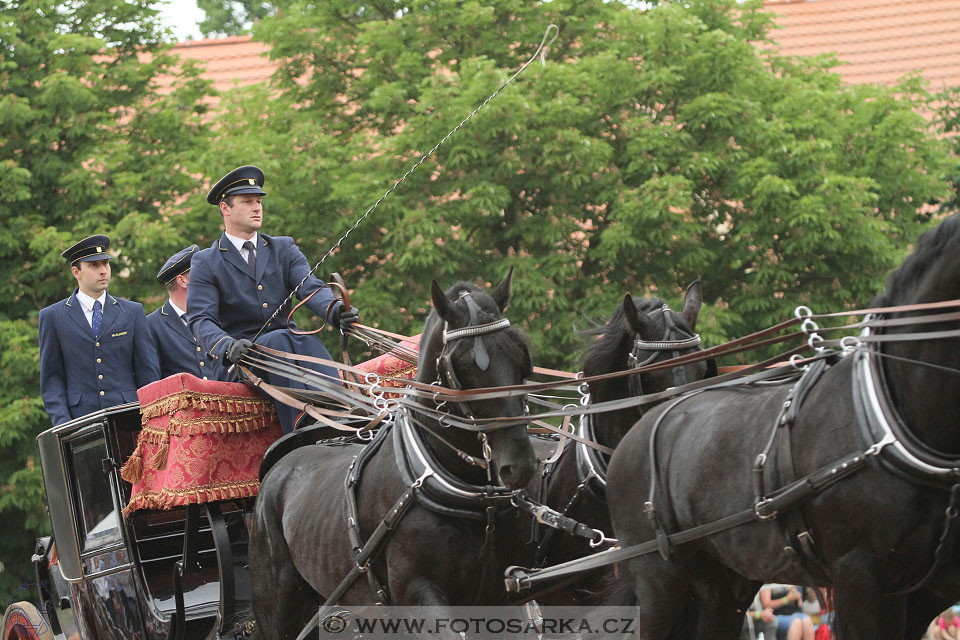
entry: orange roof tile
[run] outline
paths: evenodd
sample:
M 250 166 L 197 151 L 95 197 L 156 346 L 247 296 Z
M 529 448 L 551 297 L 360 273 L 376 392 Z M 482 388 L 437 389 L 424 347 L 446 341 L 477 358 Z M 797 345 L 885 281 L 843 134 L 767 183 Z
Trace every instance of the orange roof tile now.
M 778 50 L 785 54 L 808 56 L 832 51 L 843 64 L 835 69 L 849 84 L 868 83 L 891 84 L 908 72 L 919 70 L 934 92 L 949 86 L 960 86 L 960 0 L 766 0 L 765 8 L 776 15 L 775 22 L 783 28 L 772 31 Z M 179 42 L 172 48 L 175 54 L 204 63 L 206 70 L 203 76 L 212 80 L 216 89 L 223 90 L 267 81 L 277 67 L 267 57 L 268 46 L 247 36 Z
M 172 52 L 182 58 L 196 60 L 202 63 L 205 69 L 203 77 L 213 81 L 214 87 L 219 91 L 228 90 L 237 86 L 245 86 L 267 81 L 277 67 L 267 58 L 268 46 L 262 43 L 254 41 L 248 36 L 232 36 L 225 38 L 183 42 L 174 45 Z M 161 78 L 161 85 L 167 84 Z
M 960 84 L 960 0 L 767 0 L 764 7 L 777 15 L 775 22 L 783 28 L 772 31 L 772 37 L 778 44 L 778 50 L 785 54 L 808 56 L 832 51 L 843 64 L 835 69 L 850 84 L 866 83 L 891 84 L 908 72 L 919 70 L 933 91 Z

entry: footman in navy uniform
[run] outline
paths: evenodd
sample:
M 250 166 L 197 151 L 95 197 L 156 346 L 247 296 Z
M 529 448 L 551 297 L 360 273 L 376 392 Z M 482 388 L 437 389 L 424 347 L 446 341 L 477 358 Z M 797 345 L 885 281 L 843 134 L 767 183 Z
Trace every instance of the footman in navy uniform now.
M 93 235 L 78 242 L 62 253 L 70 266 L 78 287 L 70 297 L 41 310 L 39 316 L 40 367 L 42 396 L 46 410 L 54 426 L 104 408 L 137 401 L 137 389 L 161 378 L 157 356 L 142 304 L 113 297 L 107 293 L 111 275 L 109 248 L 110 240 L 106 235 Z
M 147 316 L 147 321 L 155 341 L 161 373 L 163 378 L 179 373 L 188 373 L 202 379 L 218 380 L 225 379 L 227 374 L 219 364 L 205 353 L 187 325 L 186 310 L 192 258 L 200 248 L 194 244 L 172 255 L 157 274 L 157 280 L 166 286 L 169 296 L 162 306 Z
M 251 345 L 250 341 L 295 288 L 303 282 L 296 294 L 302 299 L 317 291 L 307 304 L 312 311 L 342 330 L 358 319 L 359 315 L 355 308 L 346 309 L 320 280 L 310 274 L 310 265 L 291 237 L 259 234 L 262 222 L 263 172 L 255 166 L 244 166 L 230 172 L 215 184 L 207 196 L 208 203 L 219 207 L 224 223 L 225 233 L 210 246 L 193 256 L 187 306 L 187 313 L 192 331 L 209 356 L 228 368 L 231 362 L 239 362 Z M 285 320 L 289 303 L 256 340 L 259 344 L 288 352 L 328 359 L 330 355 L 320 340 L 313 336 L 296 335 L 287 330 Z M 278 403 L 278 415 L 285 434 L 293 429 L 298 416 L 296 410 Z M 264 377 L 271 384 L 304 389 L 303 383 L 267 373 Z M 298 363 L 335 378 L 337 374 L 333 368 L 307 363 Z

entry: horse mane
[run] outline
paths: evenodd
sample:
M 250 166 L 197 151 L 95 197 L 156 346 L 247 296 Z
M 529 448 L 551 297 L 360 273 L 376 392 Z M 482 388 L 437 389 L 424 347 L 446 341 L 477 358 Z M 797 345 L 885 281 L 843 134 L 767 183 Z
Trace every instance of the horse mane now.
M 904 296 L 916 293 L 918 281 L 925 277 L 932 266 L 944 255 L 957 256 L 960 242 L 960 215 L 951 215 L 936 227 L 928 230 L 919 236 L 914 250 L 901 265 L 888 276 L 885 290 L 873 301 L 872 306 L 893 306 L 902 302 Z
M 606 324 L 592 328 L 576 331 L 577 335 L 585 342 L 584 351 L 581 363 L 581 369 L 587 377 L 624 370 L 629 349 L 626 342 L 632 341 L 633 336 L 626 320 L 622 303 L 616 309 Z M 633 298 L 637 310 L 642 314 L 648 314 L 662 307 L 665 303 L 662 299 L 654 297 L 638 299 Z

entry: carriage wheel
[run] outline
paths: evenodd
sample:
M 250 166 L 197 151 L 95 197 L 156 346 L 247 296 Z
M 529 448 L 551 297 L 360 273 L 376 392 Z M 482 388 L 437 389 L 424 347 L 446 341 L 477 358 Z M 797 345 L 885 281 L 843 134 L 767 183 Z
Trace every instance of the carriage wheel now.
M 49 622 L 35 606 L 29 602 L 22 601 L 11 604 L 7 609 L 3 619 L 3 630 L 0 640 L 54 640 L 55 636 L 52 632 Z

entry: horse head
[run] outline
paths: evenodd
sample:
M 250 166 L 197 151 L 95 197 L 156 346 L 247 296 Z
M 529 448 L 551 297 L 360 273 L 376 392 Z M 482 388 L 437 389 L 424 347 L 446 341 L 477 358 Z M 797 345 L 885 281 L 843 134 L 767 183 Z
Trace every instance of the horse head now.
M 444 292 L 434 279 L 431 286 L 433 309 L 425 324 L 420 353 L 417 380 L 427 383 L 439 382 L 442 386 L 460 390 L 521 385 L 532 372 L 532 363 L 527 342 L 521 331 L 511 325 L 502 315 L 510 296 L 511 271 L 490 295 L 472 283 L 458 282 Z M 493 466 L 501 483 L 509 489 L 524 487 L 536 470 L 536 460 L 524 423 L 472 433 L 462 429 L 442 427 L 437 421 L 429 421 L 423 424 L 434 436 L 475 457 L 483 459 L 484 442 L 488 445 Z M 490 419 L 525 415 L 526 406 L 522 395 L 453 403 L 454 409 L 466 418 Z M 464 464 L 451 454 L 450 447 L 434 447 L 436 455 L 452 467 Z
M 702 303 L 700 284 L 698 279 L 685 290 L 682 312 L 673 311 L 661 298 L 633 298 L 628 292 L 606 325 L 582 332 L 583 336 L 600 338 L 584 355 L 582 367 L 585 376 L 591 376 L 632 369 L 662 361 L 700 349 L 699 336 L 694 333 L 697 319 Z M 601 402 L 659 392 L 716 374 L 716 364 L 711 360 L 597 382 L 590 385 L 591 402 Z M 605 414 L 596 420 L 596 437 L 609 446 L 614 445 L 642 414 L 642 410 L 632 409 Z
M 633 342 L 627 361 L 629 368 L 636 368 L 679 356 L 701 348 L 699 335 L 694 332 L 702 301 L 700 283 L 698 279 L 689 285 L 684 294 L 682 312 L 676 313 L 658 298 L 644 299 L 637 302 L 627 292 L 623 302 L 623 311 Z M 659 392 L 671 387 L 683 385 L 716 374 L 716 365 L 711 359 L 629 377 L 633 396 Z

